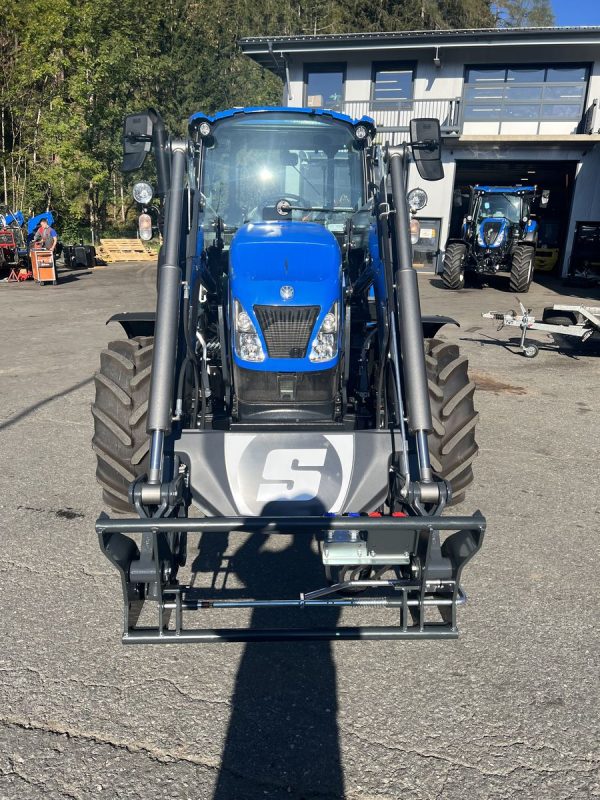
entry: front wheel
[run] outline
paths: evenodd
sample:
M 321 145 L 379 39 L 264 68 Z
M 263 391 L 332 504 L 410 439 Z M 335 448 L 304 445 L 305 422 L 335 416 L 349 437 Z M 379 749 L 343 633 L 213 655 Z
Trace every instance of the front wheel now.
M 105 503 L 113 510 L 121 513 L 131 511 L 128 495 L 129 484 L 148 470 L 149 439 L 146 429 L 147 414 L 153 347 L 153 337 L 136 337 L 126 341 L 113 341 L 101 352 L 100 369 L 95 376 L 96 397 L 92 407 L 94 422 L 94 434 L 92 445 L 97 457 L 96 477 L 102 488 Z
M 445 254 L 443 263 L 442 280 L 445 288 L 453 290 L 458 290 L 463 288 L 465 279 L 464 272 L 464 266 L 466 255 L 466 245 L 459 242 L 448 244 Z
M 438 339 L 425 339 L 426 364 L 433 425 L 433 431 L 428 438 L 431 463 L 435 475 L 449 482 L 452 492 L 451 504 L 459 503 L 464 499 L 467 488 L 473 481 L 472 464 L 478 452 L 478 447 L 475 440 L 475 429 L 478 419 L 473 400 L 475 385 L 468 377 L 468 359 L 460 354 L 458 346 Z
M 525 293 L 529 291 L 530 286 L 533 274 L 534 254 L 534 248 L 530 246 L 517 246 L 513 255 L 510 276 L 510 290 L 513 292 Z

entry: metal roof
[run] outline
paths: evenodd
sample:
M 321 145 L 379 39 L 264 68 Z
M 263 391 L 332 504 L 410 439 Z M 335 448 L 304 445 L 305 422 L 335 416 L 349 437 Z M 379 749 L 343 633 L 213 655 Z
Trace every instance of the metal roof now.
M 285 57 L 292 54 L 330 53 L 365 50 L 369 51 L 403 49 L 470 47 L 508 44 L 521 46 L 545 44 L 552 45 L 563 45 L 600 44 L 600 26 L 564 27 L 492 28 L 451 30 L 433 30 L 331 34 L 264 37 L 248 37 L 238 40 L 241 50 L 262 66 L 283 77 L 285 73 Z

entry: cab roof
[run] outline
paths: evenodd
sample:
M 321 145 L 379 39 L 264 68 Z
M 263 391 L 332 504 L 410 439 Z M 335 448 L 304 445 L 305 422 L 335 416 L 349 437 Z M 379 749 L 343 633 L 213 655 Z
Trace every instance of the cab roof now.
M 512 186 L 508 187 L 498 186 L 473 185 L 473 191 L 492 194 L 496 193 L 509 194 L 517 194 L 535 192 L 537 187 L 533 186 Z
M 373 119 L 365 115 L 358 119 L 354 119 L 347 115 L 328 109 L 296 107 L 266 107 L 242 107 L 225 110 L 218 112 L 212 116 L 199 112 L 193 113 L 189 119 L 189 125 L 193 127 L 202 121 L 206 121 L 210 123 L 214 123 L 220 120 L 240 114 L 257 114 L 269 112 L 297 113 L 301 113 L 314 116 L 326 116 L 346 123 L 350 125 L 355 126 L 361 123 L 370 127 L 375 133 L 375 123 Z

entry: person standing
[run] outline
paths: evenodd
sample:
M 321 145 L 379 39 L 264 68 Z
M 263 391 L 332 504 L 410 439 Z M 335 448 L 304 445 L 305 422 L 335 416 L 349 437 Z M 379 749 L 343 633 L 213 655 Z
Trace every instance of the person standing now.
M 47 219 L 41 219 L 39 227 L 35 234 L 33 241 L 33 247 L 41 247 L 42 249 L 50 251 L 54 256 L 54 251 L 56 247 L 58 240 L 57 232 L 49 225 Z

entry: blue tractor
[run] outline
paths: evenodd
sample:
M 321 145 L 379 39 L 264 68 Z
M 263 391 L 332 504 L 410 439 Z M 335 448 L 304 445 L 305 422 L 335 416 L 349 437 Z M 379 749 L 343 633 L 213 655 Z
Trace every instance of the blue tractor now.
M 446 288 L 456 290 L 464 287 L 466 274 L 482 277 L 504 272 L 509 273 L 510 291 L 523 293 L 528 291 L 533 276 L 535 252 L 538 238 L 538 224 L 531 214 L 532 205 L 537 195 L 536 186 L 524 186 L 508 187 L 475 185 L 471 189 L 468 213 L 463 222 L 460 239 L 448 239 L 443 265 L 442 280 Z M 541 199 L 542 206 L 547 202 L 548 192 L 542 192 Z
M 248 108 L 191 116 L 187 138 L 170 137 L 159 115 L 151 110 L 125 118 L 123 170 L 138 170 L 151 149 L 155 155 L 159 222 L 164 239 L 158 262 L 156 311 L 116 314 L 129 339 L 111 342 L 101 355 L 93 409 L 98 478 L 106 504 L 125 516 L 97 519 L 100 547 L 121 575 L 125 607 L 124 642 L 194 642 L 261 639 L 450 638 L 457 636 L 456 609 L 465 600 L 460 583 L 462 569 L 481 546 L 485 525 L 483 516 L 441 516 L 445 507 L 464 498 L 476 453 L 473 385 L 457 346 L 435 336 L 448 317 L 422 317 L 411 250 L 419 226 L 409 213 L 423 202 L 424 191 L 406 196 L 406 174 L 411 153 L 424 180 L 442 178 L 438 120 L 412 120 L 410 146 L 377 148 L 372 119 L 354 120 L 333 111 L 297 108 Z M 259 536 L 291 534 L 307 554 L 316 538 L 324 579 L 297 597 L 247 598 L 242 590 L 215 597 L 214 588 L 178 580 L 190 533 L 201 533 L 200 552 L 213 534 L 237 536 L 241 531 Z M 330 609 L 375 606 L 397 609 L 401 624 L 378 627 L 282 627 L 265 630 L 215 627 L 211 610 L 243 608 Z M 140 628 L 136 617 L 144 600 L 158 603 L 158 625 Z M 154 189 L 142 181 L 134 186 L 134 197 L 149 211 Z M 184 612 L 200 611 L 213 625 L 191 629 L 183 624 Z M 151 234 L 146 211 L 141 216 L 144 237 Z M 438 608 L 439 621 L 431 621 L 429 610 Z

